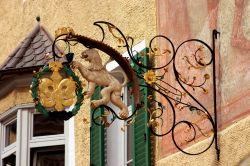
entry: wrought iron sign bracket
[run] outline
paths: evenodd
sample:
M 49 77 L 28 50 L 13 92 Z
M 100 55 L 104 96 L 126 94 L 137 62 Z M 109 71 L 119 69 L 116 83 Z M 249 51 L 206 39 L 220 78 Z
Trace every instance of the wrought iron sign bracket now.
M 216 67 L 215 63 L 216 57 L 216 42 L 219 32 L 214 30 L 212 34 L 212 47 L 203 41 L 198 39 L 190 39 L 183 42 L 176 48 L 170 39 L 162 35 L 158 35 L 152 38 L 149 43 L 149 52 L 145 53 L 138 53 L 135 57 L 133 48 L 134 40 L 132 37 L 124 35 L 121 30 L 111 23 L 103 21 L 98 21 L 93 24 L 99 27 L 102 33 L 101 40 L 92 39 L 75 33 L 72 28 L 61 28 L 56 31 L 56 38 L 53 44 L 53 53 L 54 61 L 63 57 L 65 55 L 57 55 L 55 51 L 55 46 L 58 41 L 64 41 L 69 50 L 65 54 L 66 58 L 68 62 L 58 67 L 45 66 L 40 72 L 35 74 L 31 87 L 33 97 L 39 110 L 46 114 L 53 111 L 47 111 L 44 107 L 53 107 L 61 111 L 65 107 L 69 106 L 68 100 L 74 97 L 76 102 L 71 114 L 67 119 L 76 114 L 83 100 L 83 96 L 88 97 L 92 96 L 91 89 L 87 92 L 83 92 L 80 81 L 71 68 L 79 69 L 82 76 L 87 80 L 97 85 L 108 86 L 90 78 L 89 72 L 107 72 L 105 66 L 101 67 L 100 59 L 93 63 L 100 63 L 99 68 L 92 66 L 86 67 L 79 63 L 73 60 L 74 53 L 70 52 L 70 48 L 79 42 L 88 49 L 81 54 L 82 58 L 91 62 L 90 57 L 92 58 L 98 54 L 98 50 L 105 53 L 118 63 L 123 70 L 128 80 L 131 84 L 131 95 L 135 108 L 131 115 L 126 114 L 122 107 L 119 115 L 107 105 L 107 101 L 112 100 L 112 95 L 106 100 L 102 91 L 103 100 L 96 102 L 92 102 L 92 120 L 94 124 L 107 127 L 112 124 L 115 119 L 124 120 L 128 123 L 125 127 L 132 124 L 141 110 L 147 111 L 149 116 L 148 125 L 152 134 L 160 137 L 167 136 L 171 137 L 176 148 L 182 152 L 189 155 L 198 155 L 205 152 L 214 144 L 217 154 L 218 161 L 220 153 L 218 142 L 217 108 L 216 75 Z M 51 96 L 47 96 L 46 92 L 50 92 L 49 84 L 51 84 L 52 89 L 57 87 L 58 91 L 70 90 L 71 97 L 60 99 L 60 103 L 51 102 L 51 97 L 59 95 L 53 92 Z M 104 42 L 107 35 L 111 35 L 114 39 L 118 41 L 118 46 L 126 48 L 131 61 L 124 57 L 115 49 Z M 206 139 L 211 139 L 206 148 L 198 152 L 191 152 L 185 149 L 189 145 L 193 144 L 198 139 Z M 140 94 L 140 87 L 150 89 L 151 95 L 147 96 L 149 103 L 149 107 L 145 109 L 139 98 L 144 94 Z M 143 64 L 143 58 L 148 57 L 157 61 L 157 58 L 163 58 L 166 62 L 155 63 L 154 65 Z M 65 81 L 65 88 L 61 84 L 62 78 L 58 79 L 58 70 L 61 69 L 70 77 Z M 51 80 L 41 78 L 44 73 L 52 70 L 57 77 L 51 77 Z M 160 47 L 154 45 L 160 41 L 165 45 Z M 98 111 L 100 107 L 106 109 L 101 115 Z M 112 116 L 111 121 L 106 120 L 106 116 Z M 43 87 L 48 88 L 45 92 Z M 114 93 L 120 94 L 118 90 Z M 72 81 L 76 82 L 75 87 Z M 75 97 L 72 92 L 76 92 Z M 114 99 L 112 103 L 117 103 Z M 56 86 L 53 82 L 57 82 Z

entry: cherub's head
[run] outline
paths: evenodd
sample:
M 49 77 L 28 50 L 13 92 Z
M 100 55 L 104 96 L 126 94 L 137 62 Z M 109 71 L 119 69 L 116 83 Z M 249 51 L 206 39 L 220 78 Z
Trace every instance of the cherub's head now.
M 102 67 L 102 60 L 97 50 L 93 48 L 85 50 L 81 53 L 81 58 L 93 65 L 97 67 L 93 67 L 95 68 L 99 68 Z

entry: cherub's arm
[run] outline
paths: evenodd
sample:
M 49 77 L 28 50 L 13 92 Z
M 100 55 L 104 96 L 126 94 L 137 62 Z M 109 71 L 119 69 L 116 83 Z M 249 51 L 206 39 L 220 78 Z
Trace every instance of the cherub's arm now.
M 79 62 L 77 61 L 76 61 L 72 61 L 71 66 L 73 67 L 71 68 L 78 69 L 83 65 Z
M 86 97 L 87 98 L 91 97 L 94 93 L 96 85 L 94 82 L 89 82 L 89 84 L 87 92 L 85 93 Z
M 87 70 L 81 63 L 77 61 L 73 61 L 72 64 L 72 66 L 74 69 L 78 69 L 83 77 L 85 78 L 87 74 Z

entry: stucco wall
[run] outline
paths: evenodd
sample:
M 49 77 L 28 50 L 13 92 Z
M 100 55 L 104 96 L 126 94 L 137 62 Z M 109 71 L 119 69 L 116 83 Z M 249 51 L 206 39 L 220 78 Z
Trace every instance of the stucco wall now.
M 0 63 L 4 61 L 10 53 L 25 37 L 34 27 L 37 24 L 35 19 L 38 14 L 41 18 L 41 23 L 53 36 L 56 29 L 63 26 L 72 26 L 76 33 L 77 33 L 99 39 L 100 30 L 92 25 L 95 21 L 103 20 L 111 22 L 120 28 L 125 33 L 135 38 L 135 43 L 136 43 L 146 38 L 147 42 L 149 38 L 156 34 L 156 25 L 155 2 L 151 0 L 131 0 L 127 1 L 119 0 L 69 0 L 65 1 L 57 0 L 13 0 L 9 1 L 0 1 L 0 17 L 1 15 L 0 24 L 1 29 L 0 34 L 1 37 L 0 42 L 1 49 L 0 56 Z M 89 165 L 89 124 L 83 124 L 83 118 L 89 118 L 89 106 L 88 108 L 89 101 L 86 101 L 84 106 L 82 106 L 81 110 L 76 117 L 75 121 L 76 151 L 77 151 L 76 162 L 77 166 Z M 14 91 L 0 101 L 0 104 L 4 103 L 3 111 L 16 104 L 21 103 L 32 102 L 30 98 L 25 98 L 25 96 L 29 96 L 28 89 L 20 89 L 18 92 Z M 80 52 L 81 47 L 77 47 L 76 53 Z M 24 97 L 15 98 L 20 95 Z M 110 43 L 115 44 L 112 40 Z
M 219 163 L 216 159 L 216 153 L 213 147 L 206 152 L 200 155 L 194 156 L 187 155 L 180 152 L 174 154 L 169 156 L 162 159 L 157 162 L 157 166 L 184 166 L 182 165 L 189 166 L 205 166 L 203 165 L 210 166 L 238 166 L 243 159 L 247 158 L 250 154 L 250 140 L 249 142 L 250 136 L 250 116 L 246 118 L 233 124 L 224 130 L 219 133 L 219 142 L 221 150 L 220 159 Z M 207 140 L 204 140 L 187 149 L 192 150 L 198 151 L 209 143 Z
M 6 111 L 16 105 L 21 104 L 32 103 L 33 100 L 29 92 L 29 87 L 25 88 L 21 88 L 13 89 L 10 93 L 6 95 L 1 98 L 0 99 L 0 105 L 1 105 L 0 109 L 0 113 Z

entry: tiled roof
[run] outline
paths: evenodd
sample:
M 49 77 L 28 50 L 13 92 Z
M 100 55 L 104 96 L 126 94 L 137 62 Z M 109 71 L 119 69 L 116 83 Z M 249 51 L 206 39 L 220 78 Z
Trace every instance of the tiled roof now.
M 54 59 L 51 57 L 46 56 L 46 53 L 48 56 L 48 54 L 52 55 L 52 48 L 53 40 L 49 33 L 45 30 L 45 28 L 38 24 L 34 29 L 19 45 L 8 57 L 5 61 L 0 67 L 0 72 L 3 71 L 11 70 L 16 69 L 22 69 L 36 67 L 45 65 L 48 61 L 52 61 Z M 56 49 L 56 53 L 60 52 L 59 48 L 57 46 Z M 64 59 L 61 60 L 65 61 Z

